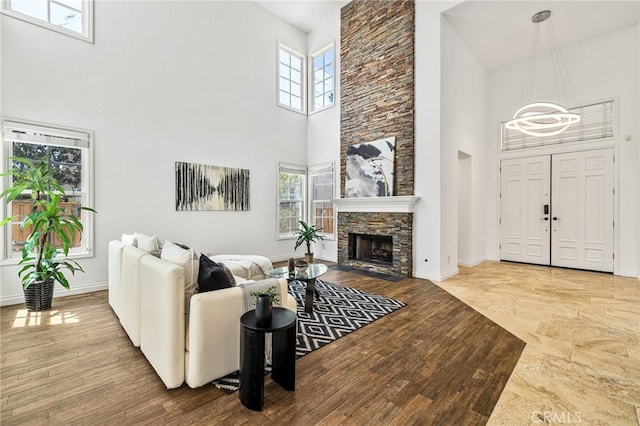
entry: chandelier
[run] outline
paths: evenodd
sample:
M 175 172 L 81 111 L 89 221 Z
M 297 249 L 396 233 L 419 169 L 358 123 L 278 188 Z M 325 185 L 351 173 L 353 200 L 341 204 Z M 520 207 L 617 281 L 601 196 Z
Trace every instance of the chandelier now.
M 570 112 L 564 107 L 554 102 L 545 101 L 543 102 L 529 102 L 517 110 L 512 119 L 505 124 L 507 129 L 519 131 L 524 134 L 536 137 L 541 137 L 557 135 L 563 132 L 571 125 L 579 122 L 581 118 L 579 114 Z M 565 79 L 570 91 L 571 86 L 561 50 L 551 20 L 546 20 L 552 15 L 548 9 L 534 14 L 531 19 L 534 24 L 539 24 L 546 21 L 548 30 L 554 79 L 557 97 L 560 98 L 560 91 L 567 100 L 567 89 L 565 85 Z M 528 64 L 525 73 L 522 94 L 523 102 L 528 102 L 533 94 L 537 73 L 536 52 L 540 36 L 539 25 L 536 25 L 533 43 L 531 47 Z

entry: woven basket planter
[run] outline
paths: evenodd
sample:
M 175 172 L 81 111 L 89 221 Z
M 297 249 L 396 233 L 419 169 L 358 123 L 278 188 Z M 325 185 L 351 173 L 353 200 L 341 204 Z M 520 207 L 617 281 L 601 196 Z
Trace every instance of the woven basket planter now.
M 37 282 L 33 283 L 23 290 L 24 291 L 25 303 L 27 310 L 32 311 L 41 311 L 51 309 L 53 296 L 53 292 L 55 281 L 52 279 L 45 282 Z

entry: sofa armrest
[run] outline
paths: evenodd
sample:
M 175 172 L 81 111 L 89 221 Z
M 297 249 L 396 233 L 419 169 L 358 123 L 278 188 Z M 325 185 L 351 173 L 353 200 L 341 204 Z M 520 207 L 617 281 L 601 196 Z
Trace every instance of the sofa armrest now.
M 190 387 L 194 388 L 202 386 L 217 378 L 222 377 L 238 369 L 239 363 L 239 332 L 240 328 L 239 319 L 244 312 L 244 306 L 242 290 L 238 286 L 214 291 L 196 294 L 191 298 L 189 320 L 189 337 L 185 367 L 185 380 Z
M 178 387 L 184 382 L 185 342 L 185 305 L 184 300 L 185 270 L 180 266 L 162 260 L 153 256 L 144 256 L 141 261 L 141 289 L 140 305 L 141 311 L 140 338 L 140 348 L 168 389 Z
M 123 250 L 126 245 L 117 240 L 111 240 L 108 245 L 108 301 L 115 314 L 120 318 L 121 312 L 120 302 L 121 298 L 121 286 L 122 262 Z
M 233 287 L 225 289 L 196 294 L 191 299 L 189 321 L 189 337 L 185 365 L 185 380 L 191 388 L 199 387 L 239 369 L 240 321 L 240 317 L 245 313 L 243 292 L 241 288 Z M 287 293 L 287 279 L 278 279 L 283 297 L 283 306 L 295 312 L 296 308 L 295 299 Z

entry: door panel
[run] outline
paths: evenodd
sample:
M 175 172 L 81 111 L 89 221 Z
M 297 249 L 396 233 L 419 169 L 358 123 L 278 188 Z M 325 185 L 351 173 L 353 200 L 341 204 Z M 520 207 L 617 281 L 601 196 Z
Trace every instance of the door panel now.
M 501 259 L 520 262 L 609 272 L 613 272 L 613 148 L 583 152 L 548 155 L 535 157 L 505 160 L 501 162 Z M 548 214 L 544 214 L 543 205 L 549 205 Z
M 541 156 L 521 159 L 503 160 L 501 166 L 501 259 L 520 262 L 548 265 L 550 261 L 549 250 L 550 238 L 548 214 L 544 214 L 543 207 L 550 204 L 550 160 L 549 156 Z
M 551 265 L 558 266 L 609 272 L 613 271 L 613 149 L 606 149 L 586 152 L 571 153 L 554 155 L 552 159 L 552 204 L 553 208 L 551 256 Z

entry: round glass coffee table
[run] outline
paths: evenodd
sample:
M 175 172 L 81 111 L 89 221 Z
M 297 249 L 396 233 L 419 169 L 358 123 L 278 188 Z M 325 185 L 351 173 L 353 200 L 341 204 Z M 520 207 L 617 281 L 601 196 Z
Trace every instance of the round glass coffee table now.
M 311 313 L 313 309 L 313 298 L 314 294 L 319 297 L 318 293 L 315 289 L 315 285 L 316 279 L 326 273 L 328 269 L 326 265 L 313 263 L 308 265 L 307 269 L 303 273 L 296 270 L 289 272 L 288 266 L 276 268 L 266 271 L 265 274 L 273 278 L 285 278 L 288 282 L 295 281 L 301 281 L 306 283 L 305 302 L 305 312 Z

